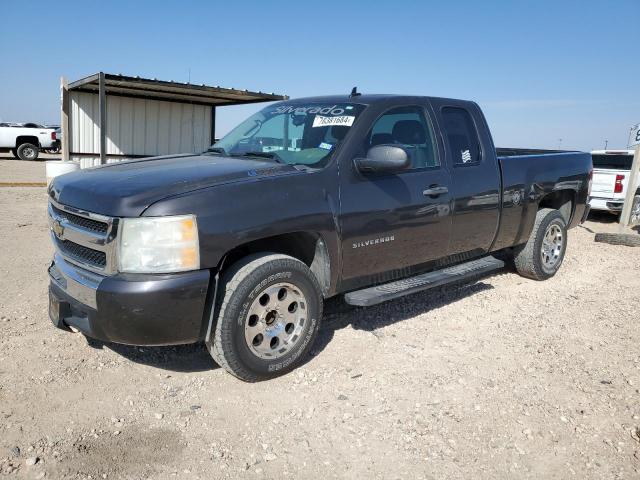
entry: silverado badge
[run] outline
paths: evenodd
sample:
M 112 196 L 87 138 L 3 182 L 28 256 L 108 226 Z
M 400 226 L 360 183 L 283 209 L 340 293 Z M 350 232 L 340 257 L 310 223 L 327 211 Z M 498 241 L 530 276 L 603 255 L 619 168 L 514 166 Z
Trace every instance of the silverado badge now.
M 388 236 L 361 241 L 355 242 L 352 245 L 353 249 L 371 246 L 376 245 L 382 243 L 390 242 L 395 240 L 394 235 Z

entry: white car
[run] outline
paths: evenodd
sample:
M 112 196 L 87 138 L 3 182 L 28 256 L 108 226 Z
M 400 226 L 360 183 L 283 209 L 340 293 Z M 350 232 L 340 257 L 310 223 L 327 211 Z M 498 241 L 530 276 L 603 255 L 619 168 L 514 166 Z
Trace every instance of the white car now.
M 627 189 L 634 154 L 634 150 L 595 150 L 591 152 L 594 169 L 591 194 L 589 203 L 592 210 L 603 210 L 618 214 L 622 211 Z M 636 193 L 636 200 L 640 193 L 640 188 Z
M 15 157 L 24 160 L 36 160 L 40 150 L 52 148 L 56 143 L 57 137 L 55 128 L 47 128 L 37 124 L 25 124 L 5 123 L 0 125 L 0 150 L 10 150 Z

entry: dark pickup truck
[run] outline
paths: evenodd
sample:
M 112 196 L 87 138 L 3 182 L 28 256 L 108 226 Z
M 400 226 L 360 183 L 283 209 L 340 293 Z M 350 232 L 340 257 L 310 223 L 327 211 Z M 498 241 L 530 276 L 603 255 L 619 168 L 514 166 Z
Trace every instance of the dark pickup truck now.
M 571 152 L 498 157 L 484 115 L 474 102 L 430 97 L 355 94 L 301 99 L 273 104 L 247 119 L 204 153 L 140 159 L 58 176 L 49 186 L 49 220 L 55 251 L 50 274 L 50 317 L 56 326 L 105 341 L 139 345 L 183 344 L 204 341 L 214 359 L 232 374 L 248 382 L 268 378 L 292 370 L 310 349 L 321 322 L 324 299 L 342 293 L 350 305 L 367 306 L 438 285 L 476 276 L 513 263 L 520 274 L 540 281 L 554 275 L 562 263 L 567 244 L 567 230 L 583 222 L 587 214 L 592 165 L 589 153 Z

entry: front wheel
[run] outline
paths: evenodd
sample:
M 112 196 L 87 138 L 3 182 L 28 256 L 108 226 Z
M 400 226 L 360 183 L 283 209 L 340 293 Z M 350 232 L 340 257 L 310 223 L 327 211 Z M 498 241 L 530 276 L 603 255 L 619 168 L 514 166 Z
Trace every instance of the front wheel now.
M 565 219 L 558 210 L 545 208 L 538 211 L 536 217 L 533 229 L 527 243 L 515 248 L 514 262 L 518 273 L 523 276 L 537 280 L 544 280 L 554 276 L 559 269 L 563 261 L 567 244 L 567 229 Z
M 233 265 L 223 276 L 218 290 L 220 298 L 217 318 L 213 338 L 207 341 L 207 347 L 214 360 L 229 372 L 244 381 L 258 381 L 281 375 L 294 369 L 307 355 L 317 334 L 322 315 L 323 301 L 320 287 L 314 275 L 304 263 L 292 257 L 279 254 L 259 254 L 249 256 Z

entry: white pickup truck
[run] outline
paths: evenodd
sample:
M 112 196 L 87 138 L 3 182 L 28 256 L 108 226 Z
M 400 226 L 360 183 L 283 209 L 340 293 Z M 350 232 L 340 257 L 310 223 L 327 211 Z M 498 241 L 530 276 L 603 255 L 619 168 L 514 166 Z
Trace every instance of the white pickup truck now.
M 4 123 L 0 125 L 0 150 L 9 150 L 17 158 L 24 160 L 33 160 L 37 159 L 40 150 L 52 148 L 56 143 L 56 130 L 52 128 L 48 128 L 35 124 L 12 124 Z
M 631 169 L 634 154 L 634 150 L 595 150 L 591 152 L 594 170 L 591 194 L 589 203 L 592 210 L 602 210 L 611 212 L 617 214 L 621 213 L 627 190 Z M 635 204 L 637 204 L 637 197 L 640 196 L 640 189 L 637 190 Z

